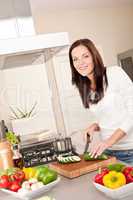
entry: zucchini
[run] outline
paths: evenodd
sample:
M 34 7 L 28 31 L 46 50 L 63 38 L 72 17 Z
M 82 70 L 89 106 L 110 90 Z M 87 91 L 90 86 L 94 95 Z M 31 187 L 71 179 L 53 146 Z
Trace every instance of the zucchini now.
M 69 163 L 70 161 L 69 162 L 69 157 L 63 157 L 64 163 Z
M 69 156 L 68 158 L 70 163 L 74 162 L 74 158 L 73 160 L 72 156 Z
M 73 158 L 75 162 L 79 162 L 81 160 L 79 156 L 72 156 L 72 158 Z
M 58 162 L 63 163 L 63 164 L 66 163 L 70 163 L 79 162 L 81 160 L 79 156 L 66 156 L 68 157 L 64 156 L 66 157 L 60 156 L 57 157 Z
M 83 156 L 84 160 L 87 161 L 101 160 L 105 160 L 109 158 L 108 157 L 107 155 L 103 153 L 99 156 L 96 158 L 90 156 L 89 153 L 85 153 Z

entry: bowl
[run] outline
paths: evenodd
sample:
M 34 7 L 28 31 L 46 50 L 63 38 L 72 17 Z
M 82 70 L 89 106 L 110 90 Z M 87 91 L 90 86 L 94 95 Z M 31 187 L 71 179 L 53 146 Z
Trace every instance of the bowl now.
M 128 196 L 133 195 L 133 183 L 130 183 L 122 186 L 116 189 L 111 189 L 97 183 L 93 182 L 93 183 L 96 188 L 107 196 L 113 199 L 119 199 L 124 198 Z
M 24 200 L 24 199 L 26 200 L 30 200 L 41 197 L 42 196 L 48 191 L 54 187 L 59 183 L 60 179 L 60 178 L 59 176 L 56 180 L 46 185 L 43 185 L 42 187 L 32 191 L 28 191 L 24 193 L 15 192 L 5 189 L 0 189 L 1 192 L 2 190 L 5 194 L 9 194 L 17 198 Z

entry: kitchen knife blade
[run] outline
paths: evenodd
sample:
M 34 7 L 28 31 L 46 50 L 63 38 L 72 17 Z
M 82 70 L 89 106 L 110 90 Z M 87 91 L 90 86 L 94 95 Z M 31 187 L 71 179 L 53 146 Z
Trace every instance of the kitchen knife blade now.
M 86 141 L 85 150 L 84 148 L 84 153 L 87 153 L 89 146 L 90 140 L 90 136 L 91 135 L 87 134 Z

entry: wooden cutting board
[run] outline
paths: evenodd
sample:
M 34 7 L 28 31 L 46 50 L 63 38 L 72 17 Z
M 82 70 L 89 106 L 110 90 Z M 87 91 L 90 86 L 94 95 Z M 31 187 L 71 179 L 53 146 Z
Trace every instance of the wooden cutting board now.
M 97 170 L 100 167 L 105 167 L 110 164 L 116 163 L 117 161 L 115 157 L 109 157 L 109 159 L 105 160 L 89 161 L 84 161 L 83 157 L 81 155 L 81 161 L 76 163 L 62 164 L 58 162 L 54 162 L 49 164 L 50 168 L 54 170 L 59 173 L 59 174 L 72 179 L 73 178 L 78 177 L 84 174 L 88 174 L 86 173 L 90 172 Z

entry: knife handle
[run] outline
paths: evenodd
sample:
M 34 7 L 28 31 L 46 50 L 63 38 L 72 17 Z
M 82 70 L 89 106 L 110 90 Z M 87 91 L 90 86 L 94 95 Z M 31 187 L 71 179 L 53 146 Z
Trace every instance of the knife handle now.
M 90 143 L 91 141 L 89 133 L 87 133 L 87 143 Z

